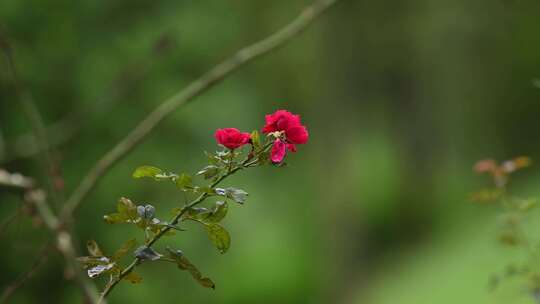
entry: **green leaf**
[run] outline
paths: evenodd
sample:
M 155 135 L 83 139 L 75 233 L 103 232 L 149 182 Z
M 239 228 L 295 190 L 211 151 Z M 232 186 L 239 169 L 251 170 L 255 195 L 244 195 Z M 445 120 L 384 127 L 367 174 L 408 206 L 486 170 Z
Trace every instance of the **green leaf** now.
M 117 261 L 124 257 L 125 255 L 131 251 L 136 244 L 136 239 L 131 239 L 126 242 L 116 251 L 112 257 L 113 262 L 114 261 Z
M 205 186 L 201 187 L 195 187 L 194 186 L 193 191 L 197 193 L 204 194 L 204 193 L 212 195 L 216 194 L 216 191 L 212 188 L 208 186 Z M 217 187 L 216 189 L 218 189 Z
M 174 181 L 175 180 L 179 177 L 177 174 L 173 173 L 164 173 L 166 172 L 159 174 L 155 175 L 154 179 L 159 181 L 161 180 L 165 180 L 169 179 Z
M 214 245 L 219 251 L 219 252 L 223 254 L 229 249 L 230 245 L 230 236 L 228 232 L 224 228 L 218 224 L 213 223 L 205 225 L 208 234 L 210 239 Z
M 247 192 L 243 190 L 230 187 L 225 189 L 226 191 L 226 196 L 234 201 L 238 203 L 243 204 L 247 198 L 248 194 Z
M 185 189 L 187 187 L 191 187 L 192 185 L 192 177 L 189 175 L 185 173 L 182 173 L 179 177 L 175 179 L 175 183 L 177 187 L 181 189 Z
M 198 283 L 204 287 L 215 289 L 215 285 L 211 279 L 202 276 L 201 272 L 190 262 L 180 250 L 174 250 L 168 247 L 167 246 L 167 250 L 170 258 L 174 260 L 179 268 L 183 270 L 189 271 L 192 276 Z
M 102 257 L 103 255 L 103 254 L 97 243 L 93 240 L 88 240 L 86 246 L 87 244 L 87 249 L 91 257 Z
M 153 220 L 147 222 L 147 227 L 149 230 L 155 234 L 157 234 L 165 227 L 170 227 L 173 229 L 181 231 L 183 230 L 179 227 L 173 226 L 164 221 L 160 221 L 159 219 L 155 218 L 151 219 Z M 173 230 L 169 230 L 163 235 L 168 236 L 174 235 L 177 233 Z
M 219 163 L 220 159 L 214 154 L 206 151 L 204 152 L 208 159 L 208 163 L 214 165 L 220 164 Z
M 228 209 L 228 204 L 224 201 L 217 201 L 213 209 L 210 214 L 207 215 L 204 219 L 205 222 L 215 223 L 219 222 L 226 216 Z
M 251 136 L 250 134 L 251 141 L 256 151 L 260 150 L 261 146 L 260 137 L 259 133 L 257 130 L 253 130 L 255 131 L 252 131 Z
M 201 220 L 207 217 L 207 216 L 212 212 L 206 208 L 202 207 L 192 207 L 188 209 L 183 216 L 183 217 L 196 220 Z
M 198 171 L 196 175 L 203 175 L 205 179 L 210 179 L 216 176 L 219 172 L 219 167 L 218 167 L 214 165 L 209 165 Z
M 130 222 L 129 221 L 133 222 L 138 219 L 137 208 L 137 206 L 130 200 L 124 197 L 123 197 L 119 199 L 117 206 L 117 210 L 120 215 L 124 218 L 126 222 Z
M 150 166 L 140 166 L 133 172 L 132 177 L 135 178 L 141 178 L 146 177 L 157 178 L 155 177 L 159 175 L 164 173 L 162 170 L 156 167 Z
M 226 202 L 222 201 L 217 201 L 213 209 L 212 210 L 202 207 L 192 207 L 183 215 L 183 219 L 188 219 L 193 220 L 205 225 L 220 222 L 226 215 L 228 210 L 228 206 Z
M 141 282 L 142 281 L 142 277 L 138 274 L 132 271 L 130 273 L 123 277 L 123 279 L 128 281 L 132 283 L 132 284 L 136 284 Z
M 260 165 L 268 164 L 271 163 L 270 158 L 270 151 L 265 151 L 260 153 L 259 154 L 259 159 L 258 161 Z
M 112 224 L 125 223 L 126 221 L 125 217 L 123 216 L 119 213 L 111 213 L 113 214 L 104 215 L 104 219 L 108 224 Z

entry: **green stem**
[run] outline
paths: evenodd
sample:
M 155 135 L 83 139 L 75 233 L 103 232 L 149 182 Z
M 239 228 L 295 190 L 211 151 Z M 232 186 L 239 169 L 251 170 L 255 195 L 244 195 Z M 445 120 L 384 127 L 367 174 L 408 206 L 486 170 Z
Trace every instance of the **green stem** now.
M 123 278 L 133 271 L 137 265 L 143 262 L 143 260 L 139 258 L 135 258 L 132 263 L 123 270 L 118 277 L 114 278 L 105 288 L 100 297 L 98 303 L 102 303 L 107 296 Z M 251 166 L 259 161 L 259 157 L 258 157 L 250 161 L 247 159 L 242 162 L 241 165 L 231 170 L 228 170 L 227 173 L 221 176 L 210 185 L 210 188 L 213 188 L 226 178 L 240 170 Z M 180 221 L 182 217 L 190 208 L 194 207 L 204 201 L 207 197 L 211 196 L 207 193 L 203 193 L 193 201 L 182 209 L 172 220 L 169 224 L 174 226 Z M 145 246 L 149 247 L 153 246 L 160 238 L 172 228 L 170 227 L 165 227 L 158 232 Z M 265 145 L 263 151 L 266 151 L 271 146 L 271 142 Z

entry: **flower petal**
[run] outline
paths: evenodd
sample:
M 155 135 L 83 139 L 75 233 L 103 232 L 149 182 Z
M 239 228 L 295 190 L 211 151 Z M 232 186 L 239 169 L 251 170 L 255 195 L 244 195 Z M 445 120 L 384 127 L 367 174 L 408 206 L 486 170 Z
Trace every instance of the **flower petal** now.
M 286 154 L 286 144 L 282 141 L 280 139 L 276 139 L 272 147 L 271 152 L 271 161 L 274 163 L 278 163 L 282 162 Z
M 292 152 L 296 152 L 297 150 L 296 146 L 297 145 L 293 144 L 288 143 L 287 146 L 287 150 Z
M 309 135 L 307 130 L 305 126 L 299 125 L 301 126 L 294 126 L 286 130 L 286 134 L 287 138 L 291 143 L 298 144 L 305 144 L 308 140 Z

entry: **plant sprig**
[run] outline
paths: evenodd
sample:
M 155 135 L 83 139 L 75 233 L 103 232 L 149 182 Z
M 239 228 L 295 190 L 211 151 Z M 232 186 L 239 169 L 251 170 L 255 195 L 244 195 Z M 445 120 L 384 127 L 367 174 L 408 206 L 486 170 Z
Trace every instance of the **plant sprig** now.
M 242 205 L 249 195 L 246 191 L 233 187 L 221 188 L 217 186 L 225 179 L 241 170 L 268 164 L 282 166 L 287 150 L 276 150 L 276 146 L 287 145 L 286 149 L 296 152 L 295 144 L 307 143 L 307 129 L 300 124 L 299 116 L 281 110 L 267 117 L 267 124 L 263 130 L 269 129 L 264 143 L 257 131 L 243 133 L 234 128 L 218 129 L 215 136 L 217 141 L 224 149 L 211 153 L 205 152 L 209 163 L 195 174 L 211 182 L 206 185 L 196 185 L 192 176 L 186 173 L 177 173 L 165 171 L 157 167 L 147 165 L 138 167 L 131 176 L 136 179 L 147 178 L 160 182 L 170 180 L 180 191 L 197 195 L 195 199 L 181 207 L 176 207 L 172 209 L 173 216 L 170 221 L 163 221 L 156 217 L 156 208 L 150 204 L 136 204 L 130 199 L 123 197 L 118 200 L 116 212 L 104 216 L 104 220 L 110 224 L 130 224 L 144 231 L 144 244 L 133 251 L 134 259 L 128 266 L 122 267 L 119 260 L 135 247 L 135 240 L 131 240 L 125 244 L 112 256 L 104 255 L 95 241 L 88 241 L 88 256 L 78 258 L 91 278 L 108 275 L 109 279 L 100 298 L 101 303 L 120 281 L 126 280 L 132 283 L 142 282 L 142 277 L 133 270 L 143 262 L 160 261 L 174 263 L 182 270 L 188 271 L 202 287 L 215 288 L 214 282 L 199 271 L 180 250 L 167 247 L 164 254 L 154 250 L 154 245 L 165 236 L 173 235 L 178 231 L 184 231 L 178 224 L 189 219 L 203 226 L 214 246 L 223 254 L 229 249 L 231 241 L 230 234 L 220 223 L 228 213 L 228 200 Z M 211 197 L 220 198 L 210 207 L 197 207 Z M 288 135 L 286 129 L 273 131 L 280 124 L 290 128 L 296 128 Z M 275 161 L 275 153 L 279 154 L 279 161 Z M 249 151 L 241 148 L 246 145 L 250 147 Z

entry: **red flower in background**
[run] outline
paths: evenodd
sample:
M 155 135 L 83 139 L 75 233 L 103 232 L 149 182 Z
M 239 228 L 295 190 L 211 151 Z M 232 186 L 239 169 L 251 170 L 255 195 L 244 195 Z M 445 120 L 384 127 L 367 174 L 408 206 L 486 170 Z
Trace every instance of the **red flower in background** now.
M 225 128 L 223 129 L 217 129 L 215 133 L 215 137 L 218 143 L 230 149 L 235 149 L 240 147 L 250 142 L 250 133 L 245 132 L 241 132 L 235 128 Z
M 266 123 L 262 130 L 265 133 L 280 132 L 279 137 L 275 141 L 271 151 L 271 158 L 272 162 L 277 163 L 281 162 L 284 158 L 287 150 L 292 152 L 296 152 L 296 144 L 303 144 L 307 143 L 309 135 L 306 127 L 301 124 L 300 116 L 285 110 L 279 110 L 274 113 L 265 116 L 266 120 Z

